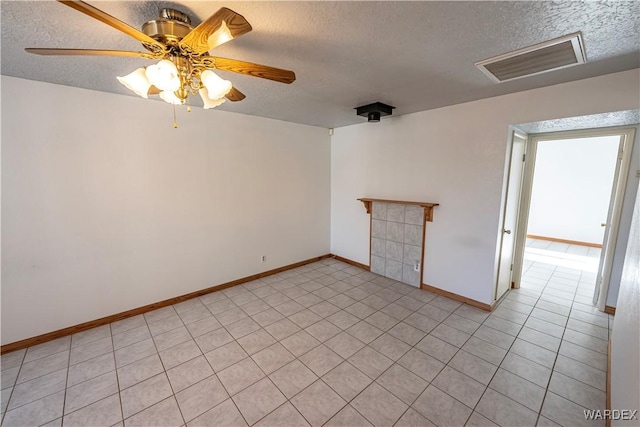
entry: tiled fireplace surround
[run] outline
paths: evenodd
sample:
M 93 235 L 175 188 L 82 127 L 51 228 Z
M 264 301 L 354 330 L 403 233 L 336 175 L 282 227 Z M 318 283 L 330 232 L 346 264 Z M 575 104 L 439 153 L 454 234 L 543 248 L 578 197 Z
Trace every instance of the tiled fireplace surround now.
M 419 206 L 374 201 L 372 205 L 371 234 L 371 257 L 370 262 L 371 272 L 418 287 L 420 283 L 422 266 L 423 242 L 423 209 Z

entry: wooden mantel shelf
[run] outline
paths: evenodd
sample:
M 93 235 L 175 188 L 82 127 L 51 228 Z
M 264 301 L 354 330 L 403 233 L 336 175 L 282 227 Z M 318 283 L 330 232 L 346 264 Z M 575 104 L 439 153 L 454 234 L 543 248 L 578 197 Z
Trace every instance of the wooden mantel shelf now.
M 431 222 L 433 221 L 433 208 L 440 205 L 437 203 L 431 203 L 410 201 L 390 200 L 383 199 L 365 198 L 360 198 L 356 199 L 363 203 L 368 214 L 371 214 L 372 202 L 380 202 L 400 204 L 411 205 L 415 205 L 423 207 L 424 211 L 424 220 Z

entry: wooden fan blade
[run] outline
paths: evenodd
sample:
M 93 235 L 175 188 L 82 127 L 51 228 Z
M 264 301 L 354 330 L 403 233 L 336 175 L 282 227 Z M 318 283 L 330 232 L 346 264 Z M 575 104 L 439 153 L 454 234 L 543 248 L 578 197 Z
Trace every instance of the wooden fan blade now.
M 240 101 L 244 99 L 245 95 L 237 89 L 234 87 L 232 87 L 231 91 L 225 96 L 229 101 L 234 102 Z
M 27 48 L 24 50 L 29 53 L 41 55 L 88 55 L 101 56 L 140 57 L 148 59 L 154 59 L 154 55 L 144 52 L 125 51 L 115 50 L 78 49 L 70 49 L 48 48 Z
M 152 85 L 149 89 L 148 92 L 149 95 L 155 95 L 160 94 L 161 91 L 157 87 Z
M 295 73 L 291 71 L 253 63 L 230 59 L 217 57 L 209 57 L 214 59 L 214 66 L 216 69 L 249 75 L 288 84 L 292 83 L 296 78 Z
M 198 54 L 202 54 L 232 39 L 251 31 L 252 27 L 243 16 L 227 8 L 223 7 L 214 14 L 191 31 L 180 41 L 179 45 L 183 50 Z
M 140 31 L 95 7 L 82 1 L 76 0 L 57 0 L 61 3 L 89 16 L 106 24 L 134 38 L 142 43 L 148 50 L 155 52 L 166 51 L 167 49 L 165 45 Z

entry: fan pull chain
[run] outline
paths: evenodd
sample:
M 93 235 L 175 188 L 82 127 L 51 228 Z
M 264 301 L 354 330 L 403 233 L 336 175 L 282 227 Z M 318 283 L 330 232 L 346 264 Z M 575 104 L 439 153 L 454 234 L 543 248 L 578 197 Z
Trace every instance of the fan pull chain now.
M 176 108 L 174 104 L 173 106 L 173 115 L 174 121 L 173 125 L 174 129 L 178 128 L 178 126 L 176 116 Z

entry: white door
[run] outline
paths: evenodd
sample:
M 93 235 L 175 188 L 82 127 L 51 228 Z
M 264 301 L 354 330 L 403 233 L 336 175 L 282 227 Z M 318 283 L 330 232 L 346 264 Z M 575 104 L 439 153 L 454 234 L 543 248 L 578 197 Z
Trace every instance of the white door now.
M 599 310 L 604 311 L 607 301 L 609 286 L 609 282 L 613 265 L 613 258 L 622 206 L 622 201 L 624 194 L 626 180 L 625 179 L 628 173 L 628 159 L 631 153 L 631 143 L 633 136 L 632 132 L 621 135 L 618 150 L 618 154 L 608 213 L 606 222 L 602 225 L 606 227 L 605 231 L 602 250 L 596 280 L 596 285 L 593 298 L 593 302 Z
M 498 275 L 495 298 L 496 301 L 511 287 L 517 223 L 522 181 L 525 149 L 525 139 L 514 132 L 508 175 L 508 179 L 505 204 Z

